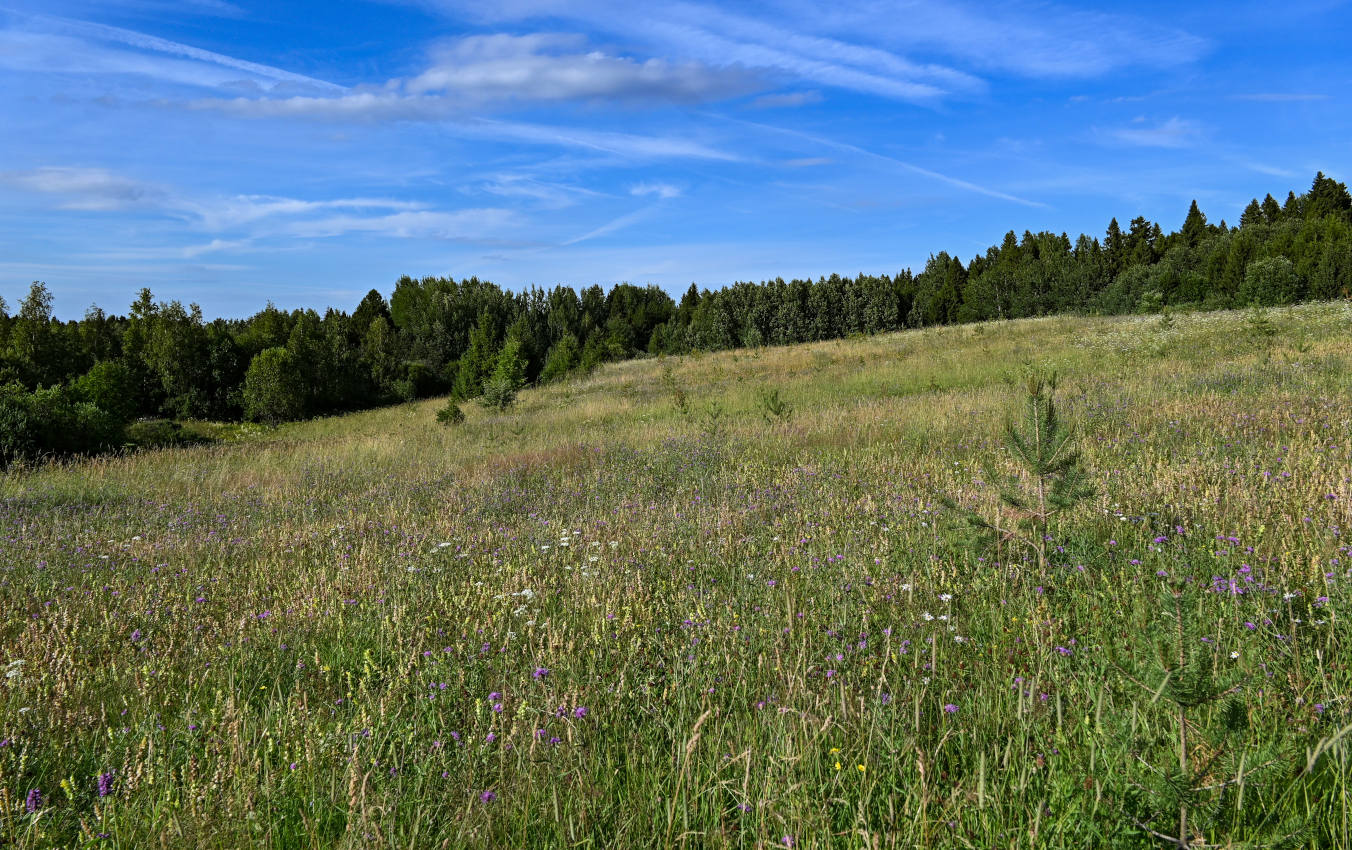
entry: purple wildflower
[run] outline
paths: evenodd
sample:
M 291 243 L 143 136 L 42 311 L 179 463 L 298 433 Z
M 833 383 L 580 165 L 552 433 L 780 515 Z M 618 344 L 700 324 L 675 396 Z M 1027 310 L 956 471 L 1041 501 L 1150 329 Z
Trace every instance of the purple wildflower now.
M 97 782 L 97 793 L 100 798 L 106 797 L 112 794 L 115 775 L 115 771 L 110 771 L 99 774 Z
M 532 675 L 534 679 L 542 679 L 548 675 L 550 671 L 546 668 L 540 667 L 535 669 Z
M 41 808 L 43 801 L 42 792 L 37 788 L 33 788 L 28 792 L 25 804 L 26 812 L 30 814 L 36 813 Z
M 490 803 L 497 799 L 497 794 L 491 790 L 484 790 L 479 796 L 480 801 L 483 803 Z
M 579 706 L 574 709 L 573 714 L 575 718 L 580 719 L 585 717 L 588 712 L 588 708 L 581 706 Z
M 950 703 L 943 706 L 944 713 L 953 714 L 958 711 L 958 706 Z

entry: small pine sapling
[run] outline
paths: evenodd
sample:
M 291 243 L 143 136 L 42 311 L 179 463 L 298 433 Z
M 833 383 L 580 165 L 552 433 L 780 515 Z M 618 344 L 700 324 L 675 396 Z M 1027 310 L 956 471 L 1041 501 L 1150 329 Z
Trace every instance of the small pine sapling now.
M 437 411 L 436 416 L 437 423 L 447 426 L 455 426 L 465 422 L 465 415 L 459 406 L 453 401 L 449 401 L 446 405 Z
M 993 518 L 959 507 L 950 497 L 940 497 L 947 508 L 960 510 L 969 529 L 981 540 L 994 543 L 998 552 L 1010 546 L 1023 546 L 1033 551 L 1040 569 L 1046 569 L 1047 549 L 1053 518 L 1093 495 L 1094 491 L 1082 466 L 1073 428 L 1061 423 L 1053 397 L 1057 381 L 1056 374 L 1047 376 L 1032 374 L 1026 379 L 1024 402 L 1018 416 L 1007 420 L 1004 431 L 1005 449 L 1022 470 L 1014 476 L 1002 476 L 990 469 L 986 475 L 993 482 L 1003 481 L 999 490 L 1000 504 Z
M 691 406 L 687 392 L 675 376 L 669 363 L 664 363 L 661 375 L 662 386 L 671 399 L 674 407 L 681 416 L 688 418 L 691 414 Z
M 759 391 L 757 401 L 762 416 L 767 424 L 786 423 L 791 419 L 793 412 L 793 406 L 780 396 L 778 388 L 766 388 Z
M 1112 730 L 1105 747 L 1121 752 L 1123 768 L 1117 777 L 1126 786 L 1118 797 L 1124 819 L 1162 844 L 1185 849 L 1201 846 L 1299 848 L 1308 837 L 1307 824 L 1298 818 L 1270 822 L 1275 778 L 1295 759 L 1290 754 L 1250 733 L 1244 692 L 1247 676 L 1222 672 L 1219 651 L 1200 628 L 1199 602 L 1202 592 L 1195 584 L 1176 580 L 1162 589 L 1157 609 L 1160 627 L 1143 633 L 1156 636 L 1149 647 L 1134 647 L 1116 654 L 1144 658 L 1131 665 L 1113 662 L 1122 678 L 1148 696 L 1148 702 L 1123 715 L 1122 728 Z M 1163 710 L 1170 734 L 1162 736 L 1145 730 L 1156 728 L 1148 721 L 1151 713 Z M 1224 845 L 1209 844 L 1215 838 L 1225 838 Z

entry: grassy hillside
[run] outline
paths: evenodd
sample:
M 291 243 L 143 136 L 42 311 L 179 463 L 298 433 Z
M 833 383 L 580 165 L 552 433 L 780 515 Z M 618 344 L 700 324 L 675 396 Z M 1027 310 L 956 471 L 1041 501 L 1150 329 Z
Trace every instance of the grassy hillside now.
M 297 424 L 244 442 L 102 459 L 0 477 L 0 618 L 7 677 L 0 691 L 0 842 L 17 847 L 905 846 L 952 847 L 1164 846 L 1185 806 L 1187 836 L 1352 848 L 1349 758 L 1352 550 L 1341 534 L 1352 522 L 1352 308 L 1338 303 L 1271 312 L 996 323 L 767 350 L 615 364 L 582 381 L 527 391 L 506 415 L 467 406 L 464 425 L 440 427 L 428 402 Z M 1053 525 L 1049 566 L 1039 569 L 1028 548 L 975 549 L 949 501 L 995 518 L 993 475 L 1017 472 L 1000 436 L 1027 367 L 1058 371 L 1060 414 L 1073 424 L 1096 493 Z M 793 406 L 789 416 L 763 416 L 768 389 Z

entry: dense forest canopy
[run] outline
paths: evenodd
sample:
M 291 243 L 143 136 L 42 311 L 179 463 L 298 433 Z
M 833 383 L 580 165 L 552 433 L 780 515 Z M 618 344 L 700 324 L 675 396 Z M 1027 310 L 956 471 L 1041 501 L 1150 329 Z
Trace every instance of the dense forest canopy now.
M 53 317 L 51 291 L 36 281 L 12 314 L 0 298 L 0 464 L 24 457 L 115 449 L 129 442 L 128 425 L 150 418 L 281 421 L 445 394 L 461 400 L 479 397 L 492 374 L 518 375 L 526 382 L 548 381 L 636 355 L 788 344 L 917 327 L 1078 311 L 1105 314 L 1157 311 L 1172 306 L 1211 309 L 1347 297 L 1352 289 L 1352 199 L 1345 185 L 1319 173 L 1307 194 L 1251 201 L 1235 226 L 1210 223 L 1194 200 L 1178 231 L 1165 234 L 1159 224 L 1137 216 L 1124 228 L 1114 218 L 1102 238 L 1013 231 L 967 263 L 941 250 L 919 273 L 737 283 L 714 291 L 691 286 L 678 302 L 656 287 L 531 288 L 516 294 L 475 278 L 399 278 L 388 300 L 374 289 L 351 311 L 278 310 L 270 304 L 249 319 L 206 321 L 197 305 L 159 302 L 144 288 L 123 317 L 91 306 L 82 320 L 62 322 Z

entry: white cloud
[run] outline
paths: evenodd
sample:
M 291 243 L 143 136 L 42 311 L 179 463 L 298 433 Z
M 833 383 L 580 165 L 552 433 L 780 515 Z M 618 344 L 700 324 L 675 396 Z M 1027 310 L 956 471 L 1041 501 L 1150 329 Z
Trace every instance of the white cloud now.
M 414 95 L 438 93 L 469 102 L 589 100 L 647 102 L 700 102 L 737 96 L 763 86 L 744 71 L 734 67 L 715 68 L 696 62 L 672 63 L 657 59 L 642 61 L 586 49 L 582 37 L 555 34 L 499 35 L 474 36 L 441 45 L 433 53 L 433 66 L 406 83 L 405 90 Z
M 351 198 L 316 201 L 261 195 L 240 195 L 226 198 L 213 198 L 204 202 L 182 201 L 179 207 L 196 215 L 208 230 L 225 230 L 272 217 L 294 217 L 335 210 L 412 211 L 423 210 L 426 205 L 419 203 L 377 198 Z
M 732 119 L 726 119 L 741 125 L 807 142 L 813 145 L 846 153 L 853 157 L 885 165 L 890 168 L 918 175 L 970 192 L 1026 206 L 1045 207 L 1044 203 L 1027 199 L 969 181 L 958 178 L 893 157 L 877 153 L 855 145 L 795 130 L 754 122 Z M 830 160 L 790 160 L 787 164 L 824 164 Z
M 1232 95 L 1232 99 L 1244 101 L 1263 102 L 1296 102 L 1319 101 L 1331 99 L 1329 95 L 1319 93 L 1283 92 L 1271 92 L 1267 93 L 1253 93 Z
M 490 25 L 550 20 L 571 22 L 623 37 L 626 43 L 642 43 L 660 55 L 718 65 L 737 63 L 751 70 L 907 101 L 922 102 L 983 91 L 986 83 L 973 73 L 942 62 L 914 60 L 902 52 L 952 57 L 975 69 L 991 69 L 1038 77 L 1078 77 L 1100 75 L 1131 67 L 1173 67 L 1196 59 L 1208 48 L 1205 40 L 1143 18 L 1084 10 L 1075 6 L 1032 2 L 975 5 L 942 0 L 914 0 L 901 7 L 869 0 L 838 0 L 827 12 L 812 0 L 765 0 L 754 17 L 711 3 L 671 2 L 646 6 L 640 15 L 618 0 L 577 3 L 537 0 L 485 4 L 461 0 L 412 0 L 420 5 L 436 7 L 458 19 L 469 18 Z
M 305 238 L 326 238 L 355 233 L 362 233 L 401 238 L 419 238 L 445 240 L 478 240 L 486 238 L 516 223 L 516 214 L 509 210 L 492 208 L 450 211 L 410 211 L 377 216 L 360 216 L 346 215 L 295 221 L 284 226 L 284 231 L 290 235 Z
M 548 208 L 559 209 L 575 205 L 581 197 L 601 197 L 603 193 L 573 185 L 551 182 L 520 174 L 498 174 L 471 187 L 467 187 L 466 191 L 479 191 L 502 197 L 522 198 L 538 202 Z
M 678 187 L 668 183 L 658 182 L 642 182 L 630 187 L 630 194 L 636 196 L 643 196 L 654 195 L 662 199 L 670 199 L 678 197 L 682 194 L 682 190 Z
M 1135 146 L 1174 149 L 1191 147 L 1199 141 L 1201 134 L 1201 128 L 1197 123 L 1175 116 L 1162 123 L 1152 126 L 1146 126 L 1144 121 L 1137 119 L 1138 126 L 1108 130 L 1104 134 L 1107 138 L 1120 143 Z
M 622 103 L 637 105 L 710 102 L 743 95 L 764 87 L 752 74 L 738 67 L 717 67 L 692 61 L 676 63 L 655 59 L 640 61 L 588 49 L 583 37 L 553 34 L 474 36 L 438 45 L 431 53 L 430 66 L 412 78 L 328 93 L 302 92 L 280 97 L 261 91 L 230 98 L 212 97 L 190 101 L 189 108 L 218 111 L 251 118 L 296 118 L 359 122 L 468 120 L 469 115 L 489 109 L 543 103 L 571 102 Z
M 317 92 L 341 92 L 344 87 L 319 79 L 122 28 L 43 15 L 19 15 L 10 12 L 0 33 L 0 66 L 12 70 L 43 73 L 66 72 L 97 74 L 130 74 L 201 87 L 223 87 L 242 81 L 253 81 L 272 89 Z
M 157 186 L 118 175 L 101 168 L 63 167 L 45 167 L 26 171 L 0 172 L 0 185 L 8 185 L 33 193 L 56 195 L 63 198 L 59 205 L 62 209 L 96 211 L 119 210 L 162 202 L 166 196 L 165 190 Z
M 369 233 L 401 238 L 451 239 L 482 239 L 517 223 L 514 212 L 496 208 L 468 209 L 449 211 L 431 209 L 424 203 L 385 198 L 347 198 L 311 200 L 261 195 L 194 198 L 99 168 L 49 167 L 25 171 L 0 172 L 0 184 L 30 193 L 57 197 L 59 209 L 109 212 L 138 209 L 188 221 L 197 230 L 240 238 L 216 238 L 204 244 L 185 246 L 178 255 L 190 259 L 203 254 L 237 249 L 275 235 L 309 238 L 322 238 L 354 233 Z
M 571 246 L 586 241 L 601 237 L 628 227 L 650 216 L 654 209 L 649 207 L 634 211 L 618 217 L 600 226 L 581 235 L 560 243 L 559 247 Z
M 821 93 L 815 90 L 765 95 L 755 99 L 750 105 L 755 108 L 791 108 L 818 103 L 823 100 Z

